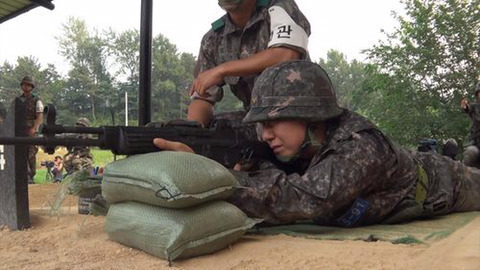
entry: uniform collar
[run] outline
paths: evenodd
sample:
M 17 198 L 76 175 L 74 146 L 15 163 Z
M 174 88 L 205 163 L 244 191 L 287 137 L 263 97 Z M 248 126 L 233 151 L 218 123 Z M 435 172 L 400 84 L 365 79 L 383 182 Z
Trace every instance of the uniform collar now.
M 245 30 L 249 28 L 254 25 L 260 21 L 265 20 L 266 12 L 262 12 L 262 8 L 269 7 L 271 0 L 257 0 L 257 7 L 253 15 L 250 19 L 245 27 Z M 220 19 L 213 23 L 218 25 L 217 26 L 217 27 L 222 25 L 224 24 L 225 29 L 224 27 L 223 35 L 228 35 L 236 31 L 242 31 L 244 30 L 238 27 L 233 23 L 227 13 Z
M 31 97 L 28 97 L 24 94 L 26 93 L 22 93 L 21 97 L 26 98 L 35 98 L 36 97 L 35 94 L 32 93 L 30 96 Z

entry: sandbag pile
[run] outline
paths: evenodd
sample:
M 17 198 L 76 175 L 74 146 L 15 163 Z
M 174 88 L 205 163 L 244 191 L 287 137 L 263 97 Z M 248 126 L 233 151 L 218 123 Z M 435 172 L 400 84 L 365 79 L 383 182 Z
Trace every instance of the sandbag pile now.
M 162 151 L 153 153 L 132 156 L 112 163 L 106 166 L 102 184 L 102 195 L 110 205 L 106 221 L 105 229 L 110 239 L 125 245 L 143 250 L 155 256 L 171 261 L 177 258 L 186 258 L 211 253 L 222 249 L 239 239 L 247 230 L 255 225 L 258 221 L 249 218 L 235 206 L 223 201 L 232 194 L 237 182 L 231 173 L 219 163 L 199 155 L 182 152 Z

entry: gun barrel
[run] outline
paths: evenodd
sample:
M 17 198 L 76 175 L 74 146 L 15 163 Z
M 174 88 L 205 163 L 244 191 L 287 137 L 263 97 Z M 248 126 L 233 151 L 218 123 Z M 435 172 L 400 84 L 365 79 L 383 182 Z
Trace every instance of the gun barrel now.
M 100 147 L 104 146 L 103 141 L 98 139 L 88 139 L 66 138 L 58 138 L 36 137 L 0 137 L 0 145 L 15 145 L 19 144 L 24 145 L 30 145 L 53 146 L 96 146 Z
M 100 127 L 100 128 L 87 127 L 75 126 L 69 126 L 51 125 L 53 126 L 46 125 L 42 125 L 40 129 L 40 133 L 45 134 L 56 134 L 71 133 L 92 134 L 102 134 L 104 133 L 104 129 Z

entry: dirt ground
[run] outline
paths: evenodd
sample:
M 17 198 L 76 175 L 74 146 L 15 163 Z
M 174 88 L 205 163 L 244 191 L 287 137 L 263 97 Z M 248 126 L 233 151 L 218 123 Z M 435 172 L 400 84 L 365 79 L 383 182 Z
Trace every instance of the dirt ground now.
M 340 241 L 330 241 L 288 237 L 283 235 L 275 236 L 245 236 L 238 242 L 228 248 L 217 253 L 186 260 L 175 261 L 170 268 L 168 262 L 139 251 L 108 240 L 107 234 L 103 232 L 105 218 L 81 215 L 77 214 L 77 199 L 69 196 L 63 204 L 62 214 L 49 216 L 50 205 L 60 184 L 29 185 L 32 228 L 24 231 L 11 231 L 7 228 L 0 228 L 0 269 L 157 269 L 450 269 L 480 269 L 480 217 L 454 233 L 449 237 L 431 245 L 396 245 L 384 242 Z

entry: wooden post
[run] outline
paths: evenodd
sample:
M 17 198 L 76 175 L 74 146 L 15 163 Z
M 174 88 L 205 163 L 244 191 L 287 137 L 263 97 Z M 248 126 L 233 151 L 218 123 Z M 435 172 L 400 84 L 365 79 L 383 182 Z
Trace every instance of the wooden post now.
M 0 145 L 0 226 L 4 225 L 8 226 L 11 230 L 22 230 L 30 227 L 27 166 L 28 149 L 28 145 Z M 13 137 L 26 136 L 25 120 L 26 116 L 25 104 L 18 98 L 16 98 L 2 125 L 0 125 L 0 136 Z

